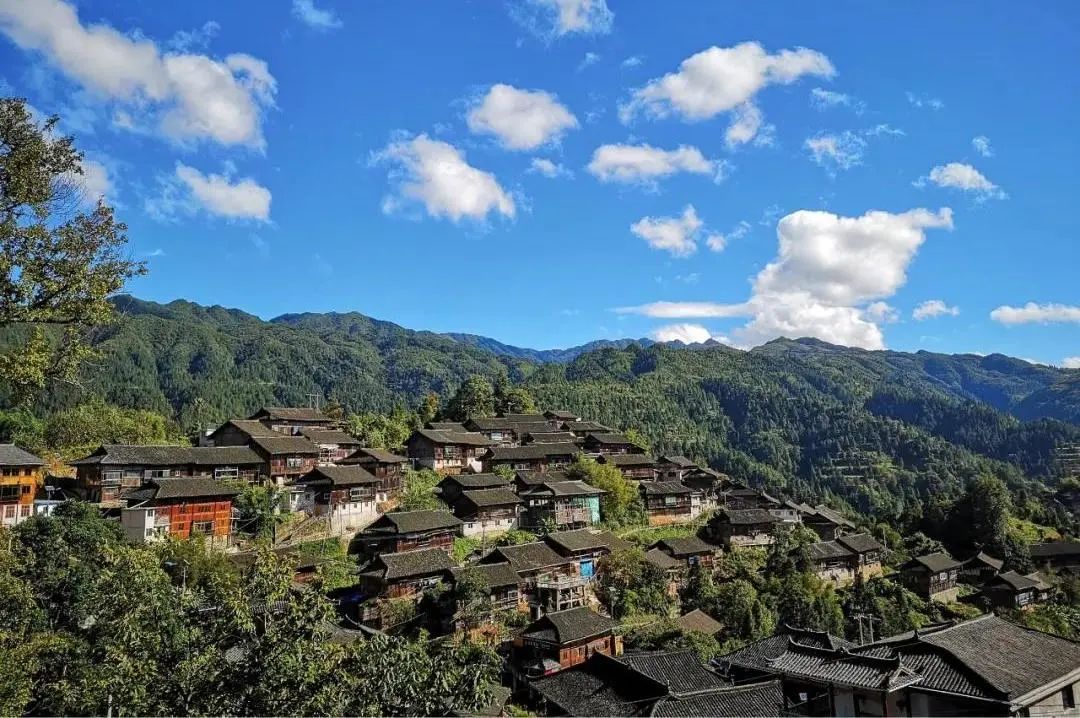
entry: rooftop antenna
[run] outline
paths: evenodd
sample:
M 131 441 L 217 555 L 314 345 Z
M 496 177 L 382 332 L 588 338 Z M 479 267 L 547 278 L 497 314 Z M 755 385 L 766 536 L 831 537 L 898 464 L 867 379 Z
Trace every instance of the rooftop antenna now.
M 315 393 L 310 393 L 306 395 L 309 399 L 309 406 L 317 411 L 319 410 L 319 394 Z

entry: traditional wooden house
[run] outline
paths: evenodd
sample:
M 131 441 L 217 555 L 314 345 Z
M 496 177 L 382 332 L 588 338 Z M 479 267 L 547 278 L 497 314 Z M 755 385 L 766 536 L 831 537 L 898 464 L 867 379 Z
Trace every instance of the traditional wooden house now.
M 900 568 L 902 581 L 908 588 L 924 599 L 947 603 L 955 601 L 958 594 L 958 585 L 961 563 L 944 553 L 934 553 L 914 558 Z
M 529 432 L 524 434 L 521 441 L 522 444 L 563 444 L 570 443 L 579 444 L 582 440 L 570 432 L 556 431 L 548 431 L 546 432 Z
M 558 428 L 561 430 L 569 432 L 582 439 L 586 438 L 591 433 L 609 433 L 613 430 L 602 424 L 591 421 L 579 421 L 564 421 Z
M 797 707 L 800 715 L 875 716 L 1014 716 L 1075 715 L 1080 684 L 1080 644 L 1019 626 L 990 614 L 970 620 L 929 626 L 861 646 L 824 633 L 790 628 L 715 659 L 719 669 L 738 683 L 765 678 L 779 678 L 788 706 Z
M 440 498 L 448 504 L 453 505 L 461 496 L 464 492 L 469 491 L 497 488 L 512 488 L 510 480 L 500 474 L 490 473 L 481 473 L 479 474 L 457 474 L 445 476 L 437 486 Z
M 309 511 L 315 516 L 328 516 L 331 530 L 338 533 L 365 528 L 380 516 L 379 506 L 387 501 L 388 496 L 381 488 L 381 480 L 359 466 L 319 466 L 296 480 L 296 486 L 305 490 L 301 509 Z
M 1052 587 L 1038 572 L 1022 575 L 1014 571 L 1006 571 L 995 576 L 983 587 L 982 592 L 994 608 L 1007 609 L 1032 610 L 1036 605 L 1050 601 Z
M 657 474 L 653 458 L 645 454 L 620 453 L 622 454 L 602 454 L 597 457 L 598 463 L 612 465 L 619 469 L 625 478 L 641 481 L 653 481 Z
M 1051 568 L 1073 572 L 1080 571 L 1080 542 L 1072 541 L 1057 541 L 1033 544 L 1028 548 L 1033 562 L 1040 567 Z
M 42 477 L 43 460 L 13 444 L 0 444 L 0 525 L 10 527 L 15 525 L 34 515 L 34 503 Z
M 716 636 L 724 630 L 725 626 L 705 612 L 699 609 L 695 609 L 677 618 L 677 623 L 680 629 L 685 632 L 695 632 L 704 634 L 710 636 Z
M 463 521 L 463 531 L 465 536 L 493 537 L 517 528 L 522 500 L 509 487 L 468 490 L 461 493 L 453 503 L 454 514 Z
M 467 432 L 463 422 L 449 421 L 428 421 L 423 428 L 443 431 L 462 432 Z
M 667 455 L 658 457 L 655 463 L 657 475 L 657 479 L 661 480 L 678 481 L 682 481 L 686 475 L 699 468 L 697 464 L 687 457 L 680 455 Z
M 447 552 L 436 548 L 431 548 L 392 553 L 381 553 L 360 571 L 361 586 L 368 597 L 391 598 L 417 597 L 424 591 L 434 587 L 447 576 L 454 566 Z
M 600 498 L 605 492 L 582 481 L 556 480 L 535 484 L 526 483 L 520 476 L 515 481 L 524 504 L 521 520 L 522 527 L 531 531 L 542 531 L 580 529 L 600 522 Z M 537 474 L 536 476 L 556 476 L 552 474 Z M 558 476 L 566 476 L 559 471 Z
M 562 410 L 547 410 L 542 414 L 551 424 L 553 428 L 557 429 L 567 422 L 581 421 L 581 417 L 574 412 Z
M 496 611 L 524 609 L 523 596 L 520 588 L 521 580 L 510 564 L 508 563 L 473 564 L 463 567 L 451 568 L 449 582 L 453 584 L 462 579 L 464 575 L 472 575 L 484 585 L 488 593 L 487 597 Z
M 723 504 L 724 492 L 731 487 L 733 483 L 727 475 L 708 468 L 698 467 L 683 472 L 682 483 L 690 488 L 700 496 L 701 506 L 701 511 L 711 511 Z
M 520 580 L 508 563 L 497 564 L 475 564 L 449 569 L 447 581 L 453 589 L 459 588 L 462 582 L 470 582 L 473 589 L 482 592 L 483 599 L 476 598 L 475 594 L 469 596 L 470 592 L 464 592 L 471 600 L 462 597 L 462 593 L 455 590 L 447 591 L 444 595 L 442 610 L 444 614 L 444 631 L 471 631 L 492 623 L 498 614 L 526 610 L 520 590 Z
M 228 446 L 248 446 L 253 437 L 272 437 L 281 435 L 258 420 L 252 420 L 233 419 L 227 421 L 208 435 L 207 440 L 208 445 L 217 447 Z
M 393 512 L 384 514 L 356 536 L 353 541 L 353 550 L 372 555 L 404 552 L 424 548 L 437 548 L 450 553 L 455 538 L 462 535 L 462 521 L 447 511 L 419 510 L 415 511 Z
M 983 552 L 979 552 L 963 562 L 960 574 L 960 580 L 965 583 L 976 585 L 982 585 L 994 579 L 1001 571 L 1005 561 L 993 557 Z
M 708 569 L 713 567 L 716 554 L 720 550 L 718 546 L 711 544 L 696 536 L 677 537 L 662 539 L 653 544 L 651 548 L 658 549 L 674 559 L 687 568 L 698 566 Z
M 262 458 L 268 468 L 267 472 L 270 479 L 280 486 L 287 485 L 300 476 L 309 472 L 317 465 L 320 452 L 318 448 L 307 439 L 301 436 L 276 436 L 274 437 L 252 437 L 250 444 L 251 449 Z
M 812 507 L 800 503 L 797 507 L 800 514 L 802 523 L 813 530 L 821 537 L 822 541 L 832 541 L 844 533 L 855 530 L 856 526 L 837 512 L 823 505 Z
M 513 642 L 510 659 L 511 664 L 517 672 L 527 678 L 539 678 L 581 664 L 596 652 L 615 657 L 622 653 L 622 638 L 615 635 L 616 622 L 586 607 L 579 607 L 562 611 L 549 613 L 529 624 Z
M 645 551 L 645 561 L 664 573 L 667 583 L 667 594 L 673 599 L 678 599 L 680 589 L 684 586 L 688 575 L 686 564 L 658 548 L 654 547 Z
M 850 551 L 855 556 L 853 572 L 862 575 L 863 580 L 869 580 L 883 574 L 882 564 L 886 548 L 871 535 L 866 533 L 840 535 L 836 541 Z
M 471 418 L 464 423 L 466 430 L 480 433 L 492 441 L 495 446 L 516 446 L 522 443 L 523 436 L 532 432 L 549 432 L 552 427 L 543 415 L 515 415 L 510 417 L 477 417 Z
M 755 508 L 738 510 L 732 509 L 722 509 L 710 519 L 705 529 L 708 538 L 730 549 L 755 546 L 767 546 L 774 542 L 773 530 L 780 521 L 766 509 Z
M 754 509 L 763 509 L 771 512 L 779 509 L 783 505 L 780 500 L 762 491 L 741 486 L 734 486 L 724 493 L 724 508 L 737 510 Z
M 614 552 L 631 548 L 632 544 L 616 536 L 609 531 L 588 528 L 548 533 L 543 540 L 561 556 L 572 559 L 576 562 L 578 575 L 591 579 L 596 575 L 600 559 Z
M 361 443 L 358 439 L 339 429 L 329 429 L 321 427 L 305 427 L 300 430 L 300 435 L 307 439 L 319 449 L 319 463 L 325 465 L 339 463 L 361 448 Z
M 581 450 L 576 444 L 564 444 L 532 444 L 524 446 L 506 447 L 493 447 L 482 457 L 483 471 L 492 472 L 498 467 L 504 467 L 516 471 L 546 471 L 562 469 L 572 463 Z
M 408 458 L 383 449 L 371 448 L 359 448 L 339 463 L 343 465 L 358 465 L 373 475 L 380 479 L 380 488 L 392 497 L 400 492 L 402 479 L 409 464 Z
M 417 466 L 434 470 L 440 473 L 449 474 L 481 471 L 481 458 L 494 443 L 484 435 L 477 433 L 446 430 L 422 429 L 414 432 L 406 442 L 407 455 Z
M 648 481 L 639 483 L 639 491 L 643 501 L 650 525 L 655 526 L 690 522 L 694 517 L 692 499 L 693 490 L 679 482 L 661 481 Z
M 157 540 L 167 537 L 184 538 L 203 536 L 216 544 L 227 544 L 232 532 L 233 500 L 241 491 L 230 483 L 204 477 L 188 478 L 154 478 L 143 483 L 141 487 L 127 492 L 123 500 L 127 504 L 121 511 L 121 527 L 129 540 L 139 543 Z
M 882 574 L 881 560 L 884 547 L 866 533 L 847 536 L 841 536 L 835 540 L 813 543 L 806 548 L 815 573 L 819 578 L 840 587 L 852 584 L 860 574 L 865 581 Z
M 585 605 L 587 598 L 585 589 L 591 578 L 578 574 L 577 563 L 574 559 L 561 556 L 543 541 L 523 544 L 497 547 L 479 560 L 481 564 L 500 563 L 509 563 L 521 580 L 521 588 L 523 595 L 536 614 Z
M 317 409 L 306 407 L 263 407 L 248 418 L 261 423 L 275 432 L 288 435 L 299 435 L 303 430 L 317 427 L 328 429 L 336 428 L 339 422 L 327 416 Z
M 582 445 L 586 453 L 595 454 L 645 454 L 644 449 L 636 444 L 624 434 L 613 432 L 593 432 L 586 435 Z
M 240 446 L 202 447 L 122 445 L 103 445 L 86 457 L 69 462 L 76 470 L 76 485 L 79 491 L 88 501 L 116 505 L 127 491 L 138 488 L 150 479 L 195 477 L 256 483 L 269 475 L 269 467 L 265 458 L 248 448 Z
M 527 470 L 519 470 L 514 472 L 514 483 L 517 491 L 520 493 L 530 488 L 544 484 L 544 483 L 569 480 L 569 476 L 566 471 L 562 470 L 539 471 Z

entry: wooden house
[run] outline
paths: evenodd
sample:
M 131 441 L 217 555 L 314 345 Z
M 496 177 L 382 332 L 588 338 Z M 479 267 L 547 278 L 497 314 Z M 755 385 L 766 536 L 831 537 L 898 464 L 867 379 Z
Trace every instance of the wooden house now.
M 581 439 L 570 432 L 560 431 L 548 431 L 544 432 L 528 432 L 523 435 L 521 444 L 565 444 L 569 443 L 580 444 Z
M 498 613 L 525 610 L 520 587 L 520 580 L 508 562 L 493 564 L 475 564 L 450 569 L 447 581 L 454 587 L 459 581 L 468 580 L 476 582 L 484 591 L 490 614 L 482 618 L 482 622 L 487 623 Z M 447 629 L 454 631 L 468 630 L 478 627 L 467 623 L 466 616 L 469 608 L 456 598 L 453 591 L 448 591 L 444 596 L 454 603 L 447 607 L 450 613 Z
M 513 667 L 527 678 L 535 678 L 550 675 L 583 663 L 595 653 L 618 657 L 622 652 L 622 638 L 615 635 L 616 622 L 586 607 L 579 607 L 562 611 L 549 613 L 529 624 L 513 642 L 510 661 Z
M 590 433 L 611 433 L 612 429 L 597 422 L 576 420 L 578 421 L 565 421 L 558 427 L 560 430 L 569 432 L 584 440 Z
M 301 509 L 309 511 L 315 516 L 328 516 L 331 530 L 340 533 L 349 530 L 362 529 L 379 518 L 379 506 L 387 501 L 387 494 L 381 489 L 381 480 L 357 465 L 345 466 L 319 466 L 296 480 L 296 486 L 304 489 L 304 497 Z
M 361 447 L 341 461 L 341 465 L 356 465 L 360 466 L 373 475 L 380 479 L 380 488 L 391 497 L 400 492 L 402 479 L 409 464 L 408 458 L 383 449 Z
M 735 548 L 771 545 L 774 541 L 773 530 L 780 521 L 766 509 L 756 508 L 754 509 L 722 509 L 710 519 L 705 529 L 709 539 L 719 543 L 726 548 Z
M 406 442 L 407 456 L 419 467 L 431 469 L 444 474 L 478 472 L 482 470 L 481 458 L 494 443 L 484 435 L 474 432 L 465 432 L 449 430 L 423 429 L 414 432 Z
M 437 548 L 450 553 L 455 538 L 462 535 L 462 521 L 446 511 L 419 510 L 386 513 L 376 520 L 354 538 L 353 549 L 369 555 L 377 555 L 383 553 L 397 553 L 424 548 Z
M 669 455 L 659 457 L 655 463 L 658 480 L 681 481 L 694 470 L 700 468 L 697 464 L 687 457 L 680 455 Z
M 572 480 L 556 480 L 539 483 L 525 483 L 520 474 L 515 483 L 524 504 L 521 520 L 522 527 L 532 531 L 565 530 L 583 528 L 600 522 L 600 498 L 605 492 L 582 481 Z M 552 474 L 534 474 L 531 476 L 556 476 Z M 566 476 L 559 471 L 558 476 Z
M 1052 593 L 1052 586 L 1037 572 L 1022 575 L 1014 571 L 1006 571 L 995 576 L 983 587 L 982 592 L 994 608 L 1005 609 L 1031 610 L 1039 604 L 1049 601 Z
M 662 539 L 654 543 L 651 547 L 659 550 L 671 557 L 687 568 L 698 566 L 705 569 L 709 569 L 713 567 L 718 546 L 711 544 L 696 536 L 677 537 Z
M 654 459 L 646 454 L 625 453 L 617 454 L 602 454 L 597 457 L 597 462 L 614 466 L 619 469 L 625 478 L 641 481 L 653 481 L 657 475 Z
M 857 526 L 837 512 L 821 504 L 811 507 L 801 503 L 797 508 L 800 514 L 802 523 L 813 530 L 818 534 L 822 541 L 830 541 L 847 532 L 854 531 Z
M 614 552 L 631 548 L 633 544 L 616 536 L 609 531 L 587 528 L 573 530 L 553 532 L 544 536 L 543 540 L 561 556 L 576 561 L 578 575 L 588 578 L 596 576 L 600 559 Z
M 614 432 L 591 432 L 585 436 L 582 446 L 586 453 L 595 454 L 644 454 L 645 450 L 633 442 L 625 434 Z
M 521 580 L 522 595 L 536 613 L 561 610 L 585 604 L 587 600 L 586 587 L 591 580 L 590 576 L 581 576 L 577 570 L 577 563 L 574 559 L 559 555 L 545 542 L 539 541 L 530 543 L 497 547 L 480 559 L 480 564 L 509 563 Z
M 129 540 L 140 543 L 158 540 L 165 537 L 186 538 L 198 535 L 206 537 L 215 544 L 227 544 L 232 532 L 233 500 L 241 491 L 230 483 L 204 477 L 188 478 L 156 478 L 146 481 L 142 486 L 127 493 L 124 498 L 126 505 L 121 511 L 121 527 Z
M 1045 567 L 1074 572 L 1080 571 L 1080 542 L 1072 541 L 1055 541 L 1042 543 L 1032 544 L 1029 548 L 1030 555 L 1034 564 L 1040 567 Z
M 648 517 L 649 524 L 655 526 L 689 522 L 693 519 L 692 490 L 688 487 L 679 482 L 661 481 L 649 481 L 640 483 L 639 489 Z
M 453 512 L 463 523 L 463 532 L 465 536 L 492 537 L 517 528 L 522 500 L 509 487 L 499 487 L 463 491 L 453 502 Z
M 362 569 L 360 575 L 362 588 L 368 597 L 391 598 L 417 597 L 422 592 L 434 587 L 445 578 L 454 565 L 446 551 L 434 548 L 391 553 L 381 553 Z
M 499 467 L 504 467 L 516 471 L 537 471 L 542 472 L 561 469 L 571 464 L 581 451 L 580 447 L 572 443 L 560 443 L 558 444 L 532 444 L 523 446 L 491 448 L 483 457 L 483 470 L 488 473 Z
M 810 544 L 807 549 L 815 574 L 821 579 L 842 587 L 852 584 L 860 574 L 864 580 L 881 575 L 883 547 L 869 534 L 854 534 L 856 535 L 841 536 L 834 540 Z
M 12 444 L 0 444 L 0 526 L 11 527 L 34 515 L 34 503 L 42 477 L 44 460 Z
M 904 585 L 924 599 L 947 603 L 955 601 L 958 594 L 958 586 L 961 564 L 947 554 L 940 552 L 917 557 L 902 566 L 900 572 Z
M 306 407 L 263 407 L 248 418 L 261 423 L 268 428 L 278 433 L 289 435 L 299 435 L 304 429 L 317 428 L 331 429 L 336 428 L 339 422 L 327 416 L 317 409 Z
M 547 419 L 554 429 L 557 429 L 567 422 L 580 421 L 582 417 L 578 416 L 576 412 L 561 410 L 547 410 L 542 415 Z
M 248 446 L 253 437 L 270 438 L 281 435 L 258 420 L 231 419 L 227 421 L 210 433 L 207 439 L 208 445 L 217 447 L 226 446 Z
M 440 498 L 449 505 L 453 505 L 465 491 L 479 490 L 497 488 L 508 488 L 512 486 L 510 480 L 500 474 L 490 473 L 480 473 L 478 474 L 457 474 L 444 476 L 437 486 Z
M 321 427 L 305 427 L 300 430 L 300 435 L 307 439 L 319 449 L 319 463 L 325 465 L 338 463 L 345 459 L 361 448 L 361 443 L 358 439 L 339 429 L 329 429 Z
M 478 432 L 489 439 L 497 446 L 516 446 L 521 444 L 524 436 L 532 432 L 549 432 L 552 427 L 543 415 L 514 415 L 507 417 L 473 417 L 463 423 L 467 431 Z
M 269 465 L 265 458 L 248 448 L 240 446 L 205 447 L 121 445 L 103 445 L 88 456 L 69 462 L 76 470 L 76 485 L 79 491 L 88 501 L 116 505 L 127 491 L 138 488 L 150 479 L 197 477 L 253 483 L 260 481 L 269 474 Z
M 983 552 L 979 552 L 968 559 L 963 561 L 959 579 L 965 583 L 975 585 L 982 585 L 994 579 L 1001 571 L 1005 561 L 991 556 Z

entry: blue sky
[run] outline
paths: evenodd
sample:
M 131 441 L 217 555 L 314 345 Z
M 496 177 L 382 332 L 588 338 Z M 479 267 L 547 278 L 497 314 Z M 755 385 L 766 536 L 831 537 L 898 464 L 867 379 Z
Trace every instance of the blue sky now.
M 749 347 L 777 336 L 811 336 L 868 348 L 1009 354 L 1049 363 L 1080 365 L 1080 217 L 1075 209 L 1079 98 L 1072 75 L 1080 55 L 1080 8 L 1074 3 L 781 3 L 764 12 L 752 3 L 521 0 L 450 3 L 275 0 L 168 3 L 0 0 L 0 77 L 4 94 L 23 96 L 42 114 L 58 113 L 85 153 L 87 196 L 105 195 L 128 225 L 133 253 L 149 262 L 150 273 L 129 287 L 137 297 L 236 306 L 267 318 L 286 312 L 355 310 L 413 328 L 473 332 L 523 346 L 558 347 L 614 337 L 709 338 Z

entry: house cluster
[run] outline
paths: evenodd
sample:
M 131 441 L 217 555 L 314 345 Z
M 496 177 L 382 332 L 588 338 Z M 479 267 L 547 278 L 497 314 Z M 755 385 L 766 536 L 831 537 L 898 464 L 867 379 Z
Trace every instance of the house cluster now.
M 977 553 L 966 560 L 958 560 L 943 551 L 914 557 L 900 568 L 900 578 L 905 586 L 926 600 L 948 603 L 960 600 L 963 587 L 970 586 L 977 590 L 962 596 L 963 601 L 980 604 L 986 608 L 1026 610 L 1050 600 L 1054 588 L 1041 572 L 1022 574 L 1011 570 L 1003 572 L 1004 561 L 982 552 Z

